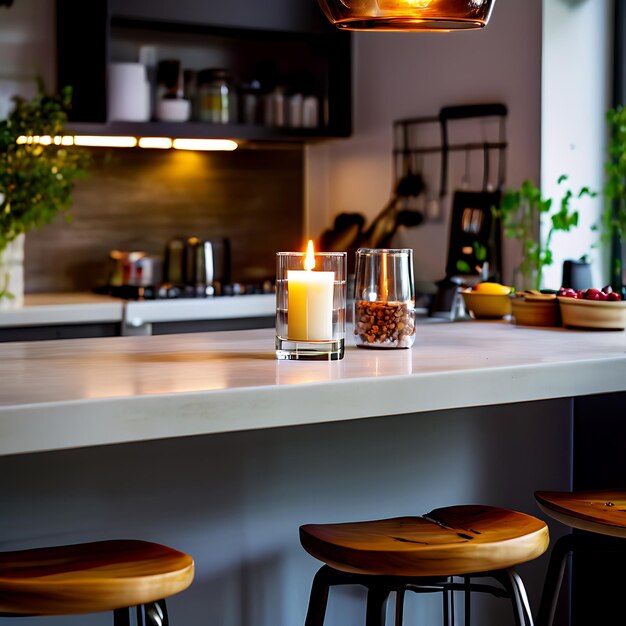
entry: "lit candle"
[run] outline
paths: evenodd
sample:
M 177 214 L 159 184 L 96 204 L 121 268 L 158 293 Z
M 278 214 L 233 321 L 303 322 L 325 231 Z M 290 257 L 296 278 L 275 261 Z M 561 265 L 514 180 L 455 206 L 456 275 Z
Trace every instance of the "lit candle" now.
M 313 242 L 309 240 L 307 252 L 304 261 L 304 271 L 292 270 L 287 271 L 288 307 L 288 335 L 291 340 L 327 341 L 332 339 L 333 292 L 335 277 L 335 273 L 331 271 L 314 271 L 315 261 Z

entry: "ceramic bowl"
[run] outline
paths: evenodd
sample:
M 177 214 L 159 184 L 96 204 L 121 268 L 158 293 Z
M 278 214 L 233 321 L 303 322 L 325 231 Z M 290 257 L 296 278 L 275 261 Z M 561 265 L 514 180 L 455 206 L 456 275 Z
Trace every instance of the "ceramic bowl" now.
M 558 299 L 563 322 L 563 325 L 569 327 L 614 330 L 624 330 L 626 326 L 626 301 L 594 301 L 579 299 L 560 297 Z
M 479 319 L 495 319 L 502 318 L 511 313 L 511 300 L 508 294 L 485 294 L 468 289 L 461 291 L 466 307 L 474 318 Z
M 512 320 L 518 325 L 548 327 L 561 326 L 561 319 L 558 300 L 554 297 L 551 299 L 542 299 L 530 300 L 523 297 L 516 297 L 511 300 L 512 310 Z

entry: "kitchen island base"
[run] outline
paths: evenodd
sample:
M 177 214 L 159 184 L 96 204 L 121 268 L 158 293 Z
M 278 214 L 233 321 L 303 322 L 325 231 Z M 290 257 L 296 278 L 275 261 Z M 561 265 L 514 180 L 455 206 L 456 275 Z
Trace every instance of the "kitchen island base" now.
M 135 537 L 175 546 L 195 558 L 196 581 L 185 593 L 168 601 L 171 623 L 189 626 L 303 626 L 311 580 L 319 564 L 299 547 L 298 528 L 303 523 L 352 521 L 414 514 L 453 503 L 482 503 L 510 508 L 540 516 L 532 495 L 537 488 L 566 489 L 570 486 L 570 451 L 572 400 L 564 399 L 381 417 L 360 420 L 28 454 L 11 455 L 0 458 L 3 505 L 0 511 L 0 549 L 7 550 L 117 537 Z M 326 625 L 363 626 L 363 594 L 357 586 L 332 591 Z M 510 621 L 510 604 L 503 600 L 476 597 L 474 622 L 487 626 L 503 626 Z M 441 607 L 439 597 L 408 597 L 405 612 L 407 623 L 440 623 Z M 547 561 L 545 556 L 520 568 L 533 605 L 537 607 Z M 74 618 L 44 618 L 49 626 L 109 626 L 110 614 L 96 614 Z M 4 624 L 28 626 L 32 620 L 4 620 Z M 553 541 L 566 529 L 551 523 Z

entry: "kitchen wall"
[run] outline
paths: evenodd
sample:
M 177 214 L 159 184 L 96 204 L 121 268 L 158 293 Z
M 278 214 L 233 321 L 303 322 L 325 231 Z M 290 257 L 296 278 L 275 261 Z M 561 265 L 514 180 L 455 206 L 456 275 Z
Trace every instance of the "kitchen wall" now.
M 275 269 L 275 250 L 301 248 L 303 224 L 303 149 L 296 147 L 288 149 L 239 151 L 231 153 L 170 152 L 142 150 L 93 151 L 93 163 L 88 180 L 77 182 L 74 198 L 73 220 L 69 225 L 60 217 L 40 231 L 29 233 L 26 242 L 25 284 L 27 292 L 87 290 L 106 279 L 106 260 L 109 249 L 143 249 L 159 254 L 168 240 L 176 236 L 229 237 L 232 243 L 234 279 L 251 281 L 273 276 Z M 16 0 L 10 9 L 0 7 L 0 119 L 6 115 L 11 96 L 18 93 L 26 97 L 35 94 L 35 76 L 41 75 L 50 89 L 55 85 L 54 1 L 49 0 Z
M 576 191 L 586 185 L 597 192 L 603 188 L 607 133 L 605 114 L 611 103 L 612 38 L 613 0 L 544 0 L 543 60 L 542 147 L 542 187 L 545 195 L 560 200 L 566 187 Z M 579 228 L 567 234 L 558 233 L 553 238 L 554 264 L 545 271 L 545 284 L 560 284 L 563 259 L 576 259 L 585 254 L 589 254 L 592 265 L 594 284 L 599 286 L 608 282 L 608 250 L 592 246 L 598 242 L 598 235 L 591 230 L 592 225 L 599 222 L 603 207 L 603 198 L 587 199 L 574 203 L 580 214 Z M 560 174 L 569 174 L 567 185 L 556 185 Z M 548 224 L 542 229 L 545 237 Z
M 48 85 L 52 85 L 55 79 L 53 49 L 54 2 L 50 0 L 18 0 L 10 10 L 0 7 L 0 119 L 4 119 L 8 112 L 11 96 L 18 94 L 28 98 L 36 93 L 35 78 L 40 75 Z
M 229 153 L 219 153 L 148 150 L 91 150 L 92 164 L 88 180 L 77 182 L 74 196 L 73 219 L 68 225 L 61 217 L 39 231 L 30 232 L 26 239 L 25 270 L 27 291 L 35 292 L 88 290 L 106 281 L 108 251 L 112 249 L 139 250 L 161 255 L 167 242 L 174 237 L 229 238 L 231 242 L 234 281 L 256 281 L 274 277 L 275 270 L 275 251 L 283 249 L 300 249 L 302 240 L 303 168 L 302 148 L 279 150 L 245 150 Z
M 307 221 L 310 231 L 315 234 L 332 224 L 333 217 L 340 212 L 361 212 L 371 220 L 388 201 L 392 188 L 392 121 L 403 118 L 435 115 L 442 106 L 503 101 L 509 108 L 508 135 L 509 142 L 507 184 L 514 187 L 527 177 L 538 181 L 540 172 L 542 0 L 497 0 L 489 27 L 479 32 L 402 34 L 390 33 L 356 33 L 354 39 L 355 71 L 354 75 L 355 131 L 352 139 L 309 148 L 307 167 Z M 444 277 L 447 249 L 450 197 L 461 176 L 451 176 L 451 185 L 441 218 L 405 232 L 398 241 L 415 249 L 416 277 L 432 281 Z M 505 254 L 505 277 L 509 277 L 517 258 L 515 246 L 507 244 Z M 477 178 L 472 181 L 472 189 L 482 184 L 480 164 L 472 169 Z
M 601 182 L 602 120 L 607 86 L 608 12 L 611 0 L 497 0 L 489 28 L 479 32 L 433 34 L 356 33 L 354 37 L 354 137 L 306 147 L 305 192 L 306 229 L 315 236 L 331 224 L 336 213 L 361 212 L 371 220 L 387 201 L 393 188 L 391 150 L 393 120 L 436 113 L 441 106 L 478 102 L 503 101 L 509 108 L 509 144 L 507 186 L 517 186 L 524 178 L 542 179 L 544 191 L 550 194 L 558 173 L 569 171 L 573 185 L 588 184 L 598 188 Z M 26 79 L 41 71 L 47 78 L 53 78 L 53 3 L 48 0 L 17 0 L 11 10 L 0 13 L 0 87 L 11 82 L 28 90 Z M 447 247 L 450 198 L 459 177 L 458 168 L 440 217 L 399 235 L 398 244 L 414 247 L 417 277 L 428 281 L 443 277 Z M 577 234 L 555 242 L 557 256 L 577 256 L 590 249 L 589 223 L 595 220 L 600 200 L 584 206 L 585 219 Z M 514 242 L 505 241 L 505 278 L 509 278 L 519 254 Z M 473 169 L 472 187 L 479 187 L 481 173 L 479 167 Z M 559 257 L 548 280 L 558 280 Z

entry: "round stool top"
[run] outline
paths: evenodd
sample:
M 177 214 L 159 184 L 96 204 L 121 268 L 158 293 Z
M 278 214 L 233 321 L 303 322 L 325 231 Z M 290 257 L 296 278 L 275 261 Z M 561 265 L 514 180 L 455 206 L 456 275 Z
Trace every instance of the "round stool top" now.
M 567 492 L 554 492 L 540 491 L 535 493 L 535 497 L 540 508 L 549 516 L 570 527 L 600 534 L 626 538 L 626 490 L 595 490 L 593 491 Z
M 300 531 L 301 544 L 312 556 L 340 571 L 364 574 L 400 576 L 441 576 L 458 575 L 503 569 L 537 558 L 547 549 L 549 541 L 548 529 L 543 521 L 528 515 L 500 508 L 467 505 L 441 508 L 421 517 L 407 517 L 361 522 L 301 526 Z
M 63 615 L 105 611 L 138 605 L 166 598 L 187 588 L 194 578 L 194 563 L 190 556 L 159 544 L 130 540 L 117 540 L 0 553 L 0 613 L 39 615 Z

